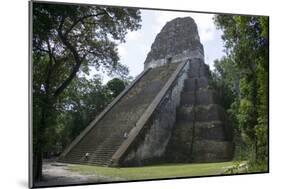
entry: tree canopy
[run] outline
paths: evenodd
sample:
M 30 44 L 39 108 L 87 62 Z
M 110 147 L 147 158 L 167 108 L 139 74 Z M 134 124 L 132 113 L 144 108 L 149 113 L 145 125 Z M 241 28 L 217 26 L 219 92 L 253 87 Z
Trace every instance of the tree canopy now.
M 114 98 L 118 96 L 125 88 L 125 82 L 122 80 L 117 78 L 113 78 L 115 79 L 110 80 L 107 84 L 108 89 L 110 90 L 112 95 Z
M 246 154 L 253 164 L 253 170 L 256 166 L 263 170 L 267 170 L 268 154 L 268 93 L 269 49 L 268 26 L 269 22 L 268 17 L 262 16 L 245 16 L 223 15 L 218 15 L 214 18 L 216 26 L 223 31 L 222 39 L 224 40 L 225 48 L 227 55 L 220 60 L 215 61 L 215 78 L 217 85 L 225 87 L 224 94 L 228 99 L 227 108 L 234 126 L 237 132 L 247 146 L 247 150 Z
M 63 133 L 64 127 L 67 123 L 72 129 L 67 135 L 69 140 L 75 137 L 76 133 L 82 129 L 89 120 L 94 118 L 112 99 L 106 87 L 101 84 L 101 80 L 96 76 L 92 78 L 91 70 L 100 70 L 110 76 L 126 80 L 129 73 L 128 68 L 120 63 L 117 48 L 117 44 L 125 42 L 125 37 L 128 31 L 133 31 L 140 28 L 141 16 L 139 10 L 134 8 L 122 8 L 101 6 L 56 4 L 35 2 L 33 4 L 33 19 L 32 56 L 33 100 L 33 141 L 34 177 L 36 181 L 42 179 L 42 162 L 43 154 L 49 150 L 60 137 L 54 137 L 59 133 Z M 58 141 L 61 143 L 67 143 L 67 141 Z M 115 91 L 116 95 L 121 91 Z
M 35 3 L 33 7 L 33 44 L 34 62 L 34 66 L 39 66 L 39 71 L 44 70 L 44 75 L 40 78 L 42 81 L 35 84 L 34 89 L 40 89 L 44 85 L 44 89 L 55 96 L 58 96 L 76 75 L 78 71 L 89 74 L 89 67 L 91 66 L 97 69 L 102 69 L 109 74 L 115 74 L 123 76 L 128 74 L 128 69 L 124 65 L 120 64 L 117 49 L 117 45 L 116 41 L 125 42 L 125 36 L 128 30 L 131 31 L 139 29 L 141 20 L 139 10 L 133 9 L 95 6 L 77 5 L 45 4 Z M 49 61 L 40 61 L 43 57 Z

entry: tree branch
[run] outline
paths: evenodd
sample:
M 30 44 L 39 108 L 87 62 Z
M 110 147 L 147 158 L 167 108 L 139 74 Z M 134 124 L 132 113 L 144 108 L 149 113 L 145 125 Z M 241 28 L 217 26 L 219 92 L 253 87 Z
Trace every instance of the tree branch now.
M 64 34 L 63 35 L 62 28 L 65 18 L 63 17 L 59 26 L 58 31 L 58 35 L 64 45 L 69 49 L 73 56 L 76 63 L 75 63 L 70 74 L 65 81 L 63 81 L 61 85 L 56 89 L 53 95 L 55 98 L 59 96 L 63 91 L 70 83 L 74 78 L 79 70 L 80 67 L 83 61 L 86 57 L 86 53 L 81 59 L 77 51 L 73 45 L 67 40 L 67 36 L 70 31 L 80 22 L 87 18 L 96 16 L 103 15 L 105 14 L 110 16 L 105 10 L 104 11 L 97 14 L 86 15 L 76 20 Z
M 104 10 L 103 12 L 96 14 L 94 14 L 86 15 L 76 20 L 69 28 L 64 34 L 64 36 L 67 36 L 72 29 L 80 22 L 81 22 L 85 19 L 92 17 L 94 17 L 107 14 L 108 16 L 108 13 Z
M 76 63 L 71 72 L 68 78 L 58 87 L 54 93 L 54 95 L 53 95 L 55 98 L 59 96 L 63 91 L 70 83 L 74 78 L 75 77 L 77 72 L 78 72 L 81 65 L 81 62 L 77 63 Z
M 59 25 L 58 30 L 61 31 L 62 31 L 62 28 L 65 20 L 65 16 L 62 16 L 62 18 Z
M 58 33 L 59 36 L 64 45 L 70 50 L 73 56 L 75 61 L 75 65 L 74 65 L 70 74 L 65 81 L 63 81 L 61 85 L 56 89 L 53 96 L 56 98 L 58 96 L 62 93 L 65 88 L 69 85 L 72 80 L 76 75 L 76 74 L 79 70 L 80 67 L 83 60 L 83 58 L 80 59 L 80 57 L 74 46 L 72 46 L 70 42 L 67 39 L 62 33 L 62 30 L 59 30 Z
M 35 48 L 40 51 L 43 52 L 48 53 L 48 50 L 46 50 L 38 46 L 35 47 Z
M 49 92 L 50 80 L 52 72 L 53 60 L 53 56 L 49 40 L 46 41 L 48 49 L 47 52 L 49 56 L 49 63 L 47 67 L 47 76 L 45 82 L 45 86 L 46 84 L 45 89 L 47 96 Z

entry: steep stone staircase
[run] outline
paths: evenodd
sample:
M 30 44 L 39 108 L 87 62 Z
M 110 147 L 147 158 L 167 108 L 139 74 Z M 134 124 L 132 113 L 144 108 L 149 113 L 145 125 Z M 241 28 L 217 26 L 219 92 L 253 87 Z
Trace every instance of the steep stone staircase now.
M 76 144 L 62 157 L 58 160 L 62 162 L 84 164 L 109 165 L 113 155 L 125 139 L 124 133 L 129 133 L 143 113 L 176 69 L 179 64 L 169 64 L 164 66 L 159 67 L 148 70 L 140 79 L 104 116 L 101 120 L 82 137 L 80 141 Z M 87 153 L 89 157 L 85 157 Z
M 190 64 L 190 68 L 188 74 L 188 78 L 185 82 L 184 88 L 181 97 L 181 102 L 177 112 L 177 117 L 172 136 L 166 151 L 167 157 L 171 162 L 203 162 L 224 161 L 232 158 L 232 153 L 233 145 L 231 141 L 231 128 L 227 122 L 226 114 L 223 109 L 219 104 L 219 98 L 215 91 L 210 87 L 209 80 L 209 69 L 207 65 L 205 65 L 203 61 L 199 59 L 194 59 Z

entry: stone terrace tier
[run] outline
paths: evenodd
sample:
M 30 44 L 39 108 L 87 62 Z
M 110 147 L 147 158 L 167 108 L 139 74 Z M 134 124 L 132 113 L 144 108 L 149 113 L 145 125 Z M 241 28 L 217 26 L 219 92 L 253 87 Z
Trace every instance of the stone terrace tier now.
M 166 157 L 168 162 L 213 162 L 231 160 L 233 155 L 232 130 L 228 123 L 226 114 L 223 108 L 219 104 L 219 96 L 217 95 L 215 90 L 211 89 L 209 82 L 210 75 L 208 66 L 200 59 L 193 59 L 190 64 L 190 68 L 188 71 L 188 77 L 185 83 L 184 89 L 181 94 L 181 102 L 178 108 L 176 121 L 171 139 L 166 151 L 167 156 Z

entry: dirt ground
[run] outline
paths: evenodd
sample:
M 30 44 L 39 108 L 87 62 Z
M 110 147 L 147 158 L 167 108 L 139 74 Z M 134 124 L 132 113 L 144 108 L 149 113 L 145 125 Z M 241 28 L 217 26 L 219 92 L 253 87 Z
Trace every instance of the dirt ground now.
M 78 184 L 93 183 L 108 182 L 116 180 L 118 180 L 118 178 L 105 177 L 96 175 L 84 175 L 74 172 L 68 170 L 67 167 L 70 165 L 68 164 L 53 162 L 44 162 L 43 165 L 43 180 L 39 182 L 35 182 L 34 184 L 36 187 L 45 186 L 50 186 L 69 185 Z

